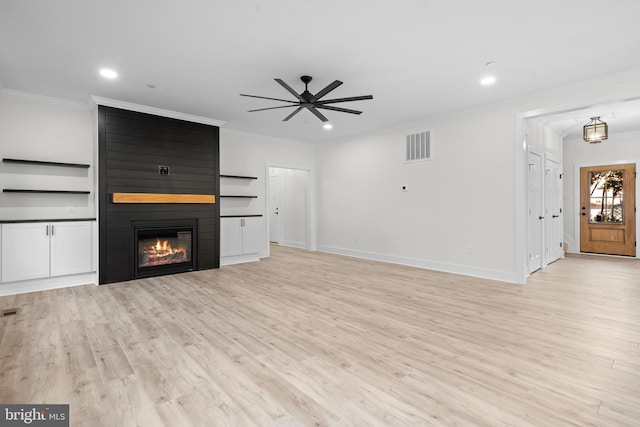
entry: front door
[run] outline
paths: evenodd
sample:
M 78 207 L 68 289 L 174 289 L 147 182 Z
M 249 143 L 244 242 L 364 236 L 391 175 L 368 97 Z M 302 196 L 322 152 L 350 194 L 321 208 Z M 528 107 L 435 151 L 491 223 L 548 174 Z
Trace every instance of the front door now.
M 636 256 L 635 227 L 635 164 L 623 164 L 592 167 L 584 167 L 580 169 L 580 251 L 584 252 L 632 256 Z

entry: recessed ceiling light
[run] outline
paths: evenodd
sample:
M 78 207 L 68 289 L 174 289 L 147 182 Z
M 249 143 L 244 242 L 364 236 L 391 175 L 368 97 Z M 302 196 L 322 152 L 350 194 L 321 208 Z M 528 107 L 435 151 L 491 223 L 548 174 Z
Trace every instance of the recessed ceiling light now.
M 323 125 L 324 129 L 329 130 L 333 128 L 333 125 L 332 124 L 327 122 Z
M 492 85 L 496 82 L 496 78 L 493 72 L 490 71 L 490 69 L 493 69 L 497 62 L 493 61 L 489 61 L 485 63 L 485 68 L 484 77 L 480 79 L 480 84 L 484 86 L 488 86 Z
M 104 69 L 100 69 L 100 75 L 105 78 L 110 79 L 114 79 L 118 77 L 118 76 L 117 72 L 111 69 L 103 68 Z
M 495 83 L 496 82 L 496 78 L 493 76 L 488 76 L 484 77 L 480 80 L 480 84 L 484 86 L 489 86 Z

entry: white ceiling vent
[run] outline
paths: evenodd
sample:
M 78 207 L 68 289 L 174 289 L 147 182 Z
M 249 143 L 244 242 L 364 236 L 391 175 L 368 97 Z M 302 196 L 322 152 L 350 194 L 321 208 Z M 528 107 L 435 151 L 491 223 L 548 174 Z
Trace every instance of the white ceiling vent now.
M 431 159 L 431 151 L 430 130 L 406 136 L 406 161 L 409 162 Z

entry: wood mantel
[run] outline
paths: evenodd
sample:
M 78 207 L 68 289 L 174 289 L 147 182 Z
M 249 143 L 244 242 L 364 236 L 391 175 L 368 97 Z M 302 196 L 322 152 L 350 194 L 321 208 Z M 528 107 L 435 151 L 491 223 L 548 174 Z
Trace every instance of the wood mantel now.
M 112 203 L 180 203 L 203 204 L 215 204 L 215 195 L 209 194 L 176 194 L 154 193 L 112 193 Z

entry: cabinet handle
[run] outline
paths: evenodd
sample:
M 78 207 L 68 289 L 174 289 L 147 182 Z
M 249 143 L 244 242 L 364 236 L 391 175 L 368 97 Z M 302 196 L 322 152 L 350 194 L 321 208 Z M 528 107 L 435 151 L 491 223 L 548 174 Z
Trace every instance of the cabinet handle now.
M 46 235 L 49 236 L 49 225 L 46 225 Z
M 51 236 L 55 235 L 54 234 L 54 226 L 52 223 L 51 228 Z

